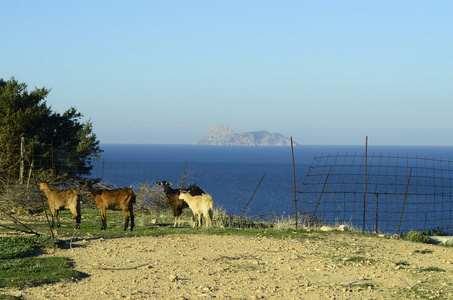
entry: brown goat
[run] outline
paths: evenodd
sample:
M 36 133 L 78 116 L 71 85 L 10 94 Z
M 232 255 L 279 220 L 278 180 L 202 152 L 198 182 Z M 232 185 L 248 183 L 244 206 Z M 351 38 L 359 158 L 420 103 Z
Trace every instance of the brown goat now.
M 179 227 L 180 225 L 182 212 L 184 208 L 188 208 L 187 203 L 179 199 L 179 194 L 180 196 L 181 189 L 174 189 L 169 186 L 173 184 L 173 182 L 161 181 L 163 182 L 156 182 L 156 185 L 162 186 L 163 191 L 167 197 L 175 218 L 173 227 Z M 195 185 L 190 185 L 189 189 L 182 189 L 188 191 L 192 195 L 200 195 L 205 192 L 199 187 Z
M 195 227 L 195 216 L 198 215 L 198 228 L 201 224 L 202 215 L 204 215 L 206 220 L 206 228 L 212 226 L 213 213 L 213 209 L 214 203 L 213 198 L 209 194 L 205 194 L 197 196 L 191 196 L 188 192 L 181 191 L 180 196 L 179 194 L 179 199 L 184 200 L 192 211 L 193 215 L 193 227 Z
M 55 225 L 55 217 L 57 220 L 57 227 L 60 227 L 60 211 L 63 209 L 70 209 L 76 220 L 76 229 L 80 228 L 81 215 L 80 210 L 80 195 L 75 189 L 57 190 L 52 190 L 46 182 L 42 182 L 40 185 L 40 190 L 44 191 L 48 200 L 48 204 L 51 210 L 52 216 L 52 227 L 56 226 Z
M 127 188 L 121 188 L 113 190 L 99 189 L 94 189 L 92 180 L 85 183 L 85 187 L 88 193 L 93 199 L 96 205 L 101 211 L 101 217 L 102 223 L 101 230 L 106 230 L 107 225 L 106 220 L 106 209 L 115 210 L 123 210 L 125 217 L 125 223 L 124 230 L 127 230 L 129 223 L 129 218 L 131 222 L 131 232 L 134 227 L 134 222 L 133 205 L 136 200 L 136 195 L 131 189 Z

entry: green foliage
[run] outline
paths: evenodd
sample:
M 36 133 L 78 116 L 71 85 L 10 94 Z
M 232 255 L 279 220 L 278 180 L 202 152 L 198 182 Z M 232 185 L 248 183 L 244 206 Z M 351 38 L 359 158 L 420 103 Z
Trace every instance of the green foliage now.
M 402 237 L 403 239 L 408 240 L 414 242 L 422 243 L 426 243 L 430 240 L 430 236 L 428 234 L 421 232 L 411 231 L 406 234 L 403 234 Z
M 445 270 L 437 267 L 430 267 L 426 268 L 420 269 L 420 271 L 425 272 L 445 272 Z
M 413 253 L 416 254 L 416 253 L 421 254 L 430 254 L 434 252 L 432 250 L 428 250 L 426 249 L 424 250 L 414 250 Z
M 0 259 L 18 258 L 28 256 L 32 254 L 35 248 L 46 246 L 46 247 L 51 246 L 56 244 L 58 242 L 56 240 L 46 236 L 28 236 L 24 237 L 0 237 Z
M 81 273 L 71 268 L 72 264 L 67 258 L 57 257 L 44 258 L 32 257 L 36 249 L 55 246 L 59 241 L 45 236 L 19 236 L 14 237 L 0 237 L 0 287 L 22 287 L 28 285 L 33 285 L 56 282 L 64 278 L 81 277 Z
M 252 219 L 245 217 L 241 217 L 229 215 L 225 213 L 224 209 L 220 208 L 220 209 L 216 210 L 214 214 L 213 223 L 217 226 L 228 228 L 253 229 L 261 229 L 272 228 L 273 226 L 272 224 L 263 222 L 256 221 Z
M 343 260 L 346 263 L 370 263 L 368 264 L 374 263 L 374 260 L 372 259 L 359 256 L 351 256 L 353 257 L 349 257 Z
M 57 282 L 64 278 L 82 277 L 81 273 L 73 269 L 71 261 L 68 258 L 58 257 L 40 258 L 36 257 L 25 257 L 27 258 L 15 259 L 0 260 L 0 286 L 17 287 L 21 287 L 29 285 L 37 285 L 47 283 Z
M 423 233 L 426 235 L 431 236 L 449 236 L 450 234 L 451 233 L 447 232 L 443 229 L 439 227 L 437 227 L 437 228 L 425 230 Z
M 51 89 L 44 88 L 36 88 L 30 93 L 27 89 L 27 85 L 12 78 L 7 81 L 0 79 L 0 166 L 1 176 L 17 176 L 18 164 L 21 145 L 20 138 L 25 137 L 25 146 L 28 156 L 40 157 L 40 160 L 34 160 L 35 170 L 46 166 L 43 162 L 52 158 L 52 165 L 64 167 L 65 172 L 73 176 L 88 174 L 92 168 L 91 164 L 92 160 L 99 157 L 102 151 L 99 147 L 99 142 L 92 130 L 93 126 L 91 121 L 79 122 L 83 115 L 71 107 L 62 114 L 52 111 L 45 100 Z

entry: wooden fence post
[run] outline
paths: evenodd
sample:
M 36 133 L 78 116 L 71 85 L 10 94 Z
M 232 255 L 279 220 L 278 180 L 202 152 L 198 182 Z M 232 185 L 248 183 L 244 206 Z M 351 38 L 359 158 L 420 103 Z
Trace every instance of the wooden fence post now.
M 21 145 L 20 162 L 19 179 L 19 184 L 23 184 L 24 169 L 25 163 L 25 138 L 23 137 L 21 137 Z
M 366 136 L 366 140 L 365 155 L 365 162 L 364 187 L 364 199 L 363 218 L 363 225 L 362 232 L 365 232 L 366 224 L 366 201 L 367 183 L 367 152 L 368 140 L 368 136 Z
M 408 195 L 408 191 L 411 178 L 412 170 L 412 168 L 410 168 L 409 176 L 407 180 L 405 193 L 404 197 L 403 206 L 401 212 L 401 214 L 398 227 L 397 235 L 401 234 L 400 233 L 400 229 L 403 216 L 405 207 L 406 201 Z
M 298 221 L 297 206 L 296 187 L 296 180 L 295 165 L 294 154 L 293 145 L 293 141 L 291 136 L 291 144 L 292 156 L 293 172 L 293 176 L 294 192 L 294 196 L 295 214 L 295 228 L 297 231 L 298 227 Z
M 265 172 L 258 184 L 256 188 L 253 193 L 244 209 L 239 218 L 243 218 L 242 217 L 250 203 L 256 192 L 261 184 L 261 183 L 263 180 L 266 174 Z

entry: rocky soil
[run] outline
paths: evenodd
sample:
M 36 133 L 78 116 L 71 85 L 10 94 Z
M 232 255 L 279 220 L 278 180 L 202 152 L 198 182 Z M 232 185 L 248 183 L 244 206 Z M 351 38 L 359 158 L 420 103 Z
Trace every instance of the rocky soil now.
M 159 237 L 146 237 L 103 239 L 84 239 L 71 241 L 70 248 L 53 250 L 45 255 L 66 256 L 73 260 L 76 269 L 86 274 L 86 278 L 42 286 L 5 291 L 10 294 L 26 299 L 193 299 L 215 298 L 236 299 L 407 299 L 412 298 L 453 299 L 453 248 L 384 238 L 345 234 L 316 235 L 316 238 L 296 239 L 276 239 L 260 237 L 197 235 L 174 235 Z

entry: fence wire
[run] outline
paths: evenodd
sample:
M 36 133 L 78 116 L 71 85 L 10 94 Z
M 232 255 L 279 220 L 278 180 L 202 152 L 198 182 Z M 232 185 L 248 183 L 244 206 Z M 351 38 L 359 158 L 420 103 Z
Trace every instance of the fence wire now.
M 124 163 L 105 161 L 100 161 L 95 163 L 90 177 L 118 186 L 128 186 L 153 185 L 157 181 L 163 181 L 174 182 L 173 187 L 188 187 L 191 183 L 199 186 L 206 192 L 213 196 L 216 208 L 228 214 L 238 216 L 243 215 L 261 220 L 271 220 L 277 216 L 294 214 L 294 189 L 292 178 L 271 178 L 264 176 L 247 176 L 212 170 L 190 168 L 190 166 L 173 166 L 144 163 Z
M 427 230 L 437 230 L 447 233 L 453 233 L 452 176 L 451 161 L 447 160 L 404 156 L 376 155 L 366 156 L 362 154 L 342 155 L 337 154 L 315 157 L 302 184 L 297 190 L 302 197 L 298 200 L 306 212 L 329 223 L 348 223 L 365 231 L 398 233 L 410 230 L 422 231 Z
M 189 163 L 185 165 L 119 162 L 99 160 L 93 162 L 93 169 L 87 179 L 97 178 L 106 186 L 118 187 L 131 186 L 137 190 L 143 185 L 155 187 L 155 182 L 165 180 L 174 183 L 173 188 L 196 184 L 213 196 L 216 208 L 230 215 L 248 217 L 271 222 L 289 217 L 304 215 L 328 225 L 347 224 L 364 231 L 371 232 L 398 233 L 410 231 L 438 230 L 444 233 L 453 234 L 452 161 L 423 157 L 396 156 L 377 154 L 346 154 L 316 156 L 306 170 L 296 170 L 296 178 L 290 177 L 270 177 L 264 173 L 256 176 L 241 175 L 215 170 L 192 168 Z M 74 172 L 78 167 L 72 163 L 40 157 L 32 157 L 30 161 L 40 160 L 40 167 L 52 169 L 55 173 Z M 29 176 L 31 171 L 24 169 L 24 176 Z M 2 175 L 12 170 L 5 167 Z

